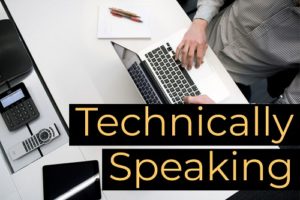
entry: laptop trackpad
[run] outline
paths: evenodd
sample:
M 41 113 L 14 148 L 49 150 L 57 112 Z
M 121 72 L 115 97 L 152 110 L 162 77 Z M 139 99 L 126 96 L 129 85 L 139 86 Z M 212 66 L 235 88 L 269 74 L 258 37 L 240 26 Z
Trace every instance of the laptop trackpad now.
M 222 80 L 221 80 L 217 74 L 207 63 L 208 62 L 204 62 L 198 70 L 194 68 L 188 71 L 201 93 L 207 95 L 217 103 L 221 103 L 229 96 L 229 92 Z

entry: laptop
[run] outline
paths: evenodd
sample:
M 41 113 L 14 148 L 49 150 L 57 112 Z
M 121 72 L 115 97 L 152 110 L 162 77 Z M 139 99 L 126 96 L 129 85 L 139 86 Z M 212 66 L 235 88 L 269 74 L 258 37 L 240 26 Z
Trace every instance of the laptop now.
M 199 69 L 186 70 L 181 66 L 181 62 L 175 59 L 175 52 L 176 48 L 183 36 L 185 29 L 171 36 L 142 50 L 141 52 L 137 53 L 115 42 L 111 42 L 115 50 L 136 86 L 145 102 L 148 104 L 183 104 L 183 96 L 199 96 L 197 95 L 205 94 L 212 98 L 216 103 L 220 103 L 228 97 L 229 93 L 223 82 L 218 76 L 214 69 L 204 62 Z

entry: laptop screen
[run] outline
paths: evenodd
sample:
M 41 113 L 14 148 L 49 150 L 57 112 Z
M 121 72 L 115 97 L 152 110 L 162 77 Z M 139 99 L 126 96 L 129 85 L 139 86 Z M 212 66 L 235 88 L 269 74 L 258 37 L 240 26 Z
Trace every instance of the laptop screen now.
M 135 64 L 140 66 L 141 60 L 138 55 L 134 52 L 126 48 L 122 47 L 122 46 L 112 42 L 112 44 L 114 48 L 127 70 L 129 70 L 129 68 Z
M 153 83 L 151 82 L 151 78 L 149 74 L 147 74 L 147 70 L 142 68 L 142 62 L 138 55 L 132 51 L 112 42 L 112 44 L 115 50 L 123 63 L 134 82 L 147 104 L 161 104 L 162 102 L 161 97 L 160 99 L 159 95 L 154 87 Z

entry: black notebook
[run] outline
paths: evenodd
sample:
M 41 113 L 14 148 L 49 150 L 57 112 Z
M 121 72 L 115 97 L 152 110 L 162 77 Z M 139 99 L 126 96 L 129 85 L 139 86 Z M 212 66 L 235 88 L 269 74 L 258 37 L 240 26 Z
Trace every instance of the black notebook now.
M 72 199 L 81 200 L 88 199 L 90 200 L 101 199 L 100 183 L 99 168 L 97 161 L 88 161 L 86 162 L 82 162 L 72 163 L 53 165 L 44 166 L 43 169 L 44 195 L 44 200 L 61 199 Z

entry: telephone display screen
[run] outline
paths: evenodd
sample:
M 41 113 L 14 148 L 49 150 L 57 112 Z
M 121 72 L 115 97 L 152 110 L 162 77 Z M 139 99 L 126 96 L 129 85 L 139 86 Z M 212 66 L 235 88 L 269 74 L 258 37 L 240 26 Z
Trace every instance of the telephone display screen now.
M 25 97 L 25 96 L 22 90 L 20 89 L 17 90 L 6 96 L 0 99 L 1 105 L 2 103 L 3 108 L 5 108 L 11 105 L 16 102 Z

